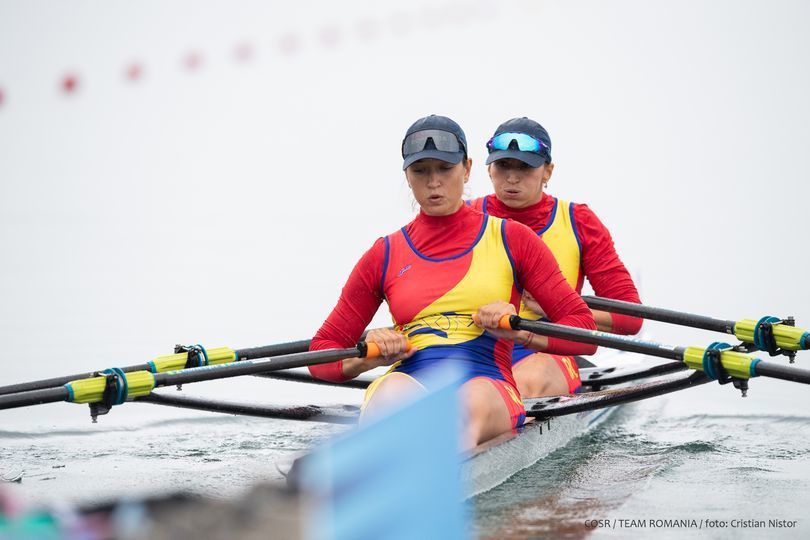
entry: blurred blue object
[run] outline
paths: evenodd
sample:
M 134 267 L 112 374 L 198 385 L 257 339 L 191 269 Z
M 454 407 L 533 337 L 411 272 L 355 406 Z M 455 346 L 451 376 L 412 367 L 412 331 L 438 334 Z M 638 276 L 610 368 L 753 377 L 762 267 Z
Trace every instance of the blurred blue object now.
M 304 522 L 307 537 L 316 540 L 403 539 L 426 538 L 459 539 L 467 536 L 467 520 L 459 474 L 460 460 L 460 413 L 457 394 L 458 380 L 456 373 L 443 370 L 433 374 L 432 392 L 394 411 L 388 416 L 327 444 L 315 452 L 304 461 L 301 479 L 308 501 Z

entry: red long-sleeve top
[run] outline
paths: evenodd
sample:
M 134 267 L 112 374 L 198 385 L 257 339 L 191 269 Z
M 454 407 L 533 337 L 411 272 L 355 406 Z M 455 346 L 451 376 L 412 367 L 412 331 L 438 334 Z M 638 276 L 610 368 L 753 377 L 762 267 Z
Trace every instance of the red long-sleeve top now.
M 577 234 L 581 245 L 581 266 L 582 270 L 576 289 L 580 293 L 583 285 L 583 276 L 587 278 L 597 296 L 640 304 L 640 297 L 631 276 L 617 254 L 612 238 L 608 230 L 595 214 L 586 204 L 572 204 L 574 220 Z M 514 209 L 504 204 L 493 194 L 486 196 L 487 212 L 496 217 L 507 218 L 522 223 L 537 232 L 546 228 L 554 207 L 555 198 L 543 192 L 541 200 L 536 204 L 520 209 Z M 620 314 L 611 314 L 613 333 L 632 335 L 638 333 L 642 325 L 642 319 Z
M 512 256 L 518 281 L 540 304 L 549 319 L 557 323 L 585 329 L 595 329 L 595 324 L 590 311 L 580 297 L 569 285 L 562 274 L 552 253 L 537 235 L 527 227 L 514 221 L 508 221 L 505 226 L 505 238 Z M 385 255 L 384 238 L 379 238 L 355 266 L 343 288 L 337 304 L 312 340 L 309 350 L 320 350 L 330 348 L 345 348 L 354 346 L 373 317 L 384 298 L 381 282 Z M 467 205 L 463 206 L 451 216 L 431 216 L 421 213 L 405 228 L 415 247 L 425 256 L 436 258 L 452 257 L 466 250 L 474 243 L 485 216 Z M 594 354 L 596 346 L 549 338 L 547 352 L 563 355 Z M 342 361 L 309 367 L 314 377 L 338 382 L 348 380 L 342 370 Z

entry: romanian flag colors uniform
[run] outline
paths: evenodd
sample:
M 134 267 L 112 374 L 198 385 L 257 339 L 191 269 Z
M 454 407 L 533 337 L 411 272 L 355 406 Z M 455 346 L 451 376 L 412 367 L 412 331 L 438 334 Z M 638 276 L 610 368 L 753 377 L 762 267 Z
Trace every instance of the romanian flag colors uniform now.
M 553 207 L 548 221 L 544 227 L 535 231 L 543 240 L 552 252 L 560 267 L 561 272 L 570 286 L 576 290 L 582 285 L 581 264 L 581 247 L 574 222 L 573 205 L 567 201 L 554 198 Z M 582 386 L 579 371 L 573 358 L 556 355 L 551 355 L 566 379 L 570 391 L 574 392 Z M 515 365 L 536 352 L 519 344 L 515 344 L 512 354 L 512 361 Z M 530 320 L 540 320 L 542 316 L 534 312 L 521 302 L 519 313 L 520 317 Z M 488 198 L 478 198 L 471 203 L 474 208 L 488 214 Z
M 465 370 L 465 380 L 482 377 L 490 380 L 505 400 L 515 426 L 522 424 L 525 413 L 511 373 L 511 343 L 497 339 L 474 324 L 471 317 L 481 305 L 501 300 L 517 306 L 521 294 L 515 279 L 515 271 L 504 235 L 505 220 L 486 216 L 476 239 L 471 247 L 458 255 L 445 258 L 431 258 L 419 252 L 404 228 L 385 238 L 386 260 L 383 270 L 382 289 L 388 302 L 396 329 L 404 334 L 417 350 L 413 356 L 392 366 L 390 372 L 405 373 L 421 383 L 420 374 L 442 362 L 451 362 Z M 383 378 L 379 378 L 367 391 L 367 401 Z

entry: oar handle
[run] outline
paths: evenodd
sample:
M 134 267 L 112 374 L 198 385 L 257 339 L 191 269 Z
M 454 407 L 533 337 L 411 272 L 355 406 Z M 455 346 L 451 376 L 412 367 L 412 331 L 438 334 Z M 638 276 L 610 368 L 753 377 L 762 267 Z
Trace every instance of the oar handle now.
M 365 353 L 363 356 L 367 358 L 376 358 L 381 356 L 381 352 L 378 344 L 374 342 L 360 342 L 365 344 Z M 411 351 L 414 347 L 412 343 L 408 340 L 406 347 L 406 352 Z
M 500 319 L 498 327 L 502 329 L 514 329 L 513 322 L 519 321 L 520 319 L 517 315 L 505 315 Z
M 514 315 L 510 315 L 506 314 L 508 315 L 503 315 L 501 319 L 499 320 L 498 327 L 502 329 L 514 329 L 511 322 L 512 318 L 514 317 L 518 320 L 520 320 L 518 316 Z M 472 317 L 474 324 L 480 327 L 481 323 L 480 319 L 476 313 Z
M 380 356 L 381 352 L 379 347 L 376 343 L 372 342 L 366 342 L 365 345 L 366 345 L 364 357 L 369 358 L 375 358 Z

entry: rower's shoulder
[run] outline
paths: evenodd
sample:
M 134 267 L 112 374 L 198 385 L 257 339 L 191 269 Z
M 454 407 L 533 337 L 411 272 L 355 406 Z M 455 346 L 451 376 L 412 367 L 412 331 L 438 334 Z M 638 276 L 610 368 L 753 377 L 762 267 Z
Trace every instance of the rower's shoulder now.
M 560 199 L 558 199 L 558 206 L 565 206 L 568 208 L 571 215 L 576 221 L 579 219 L 584 219 L 589 220 L 594 219 L 598 221 L 598 217 L 592 208 L 586 203 L 582 203 Z
M 539 240 L 539 236 L 528 226 L 516 220 L 509 218 L 501 218 L 493 216 L 489 216 L 490 219 L 495 221 L 498 227 L 502 227 L 503 232 L 508 242 L 518 241 L 522 243 L 527 241 L 532 242 L 535 240 Z
M 409 222 L 377 239 L 375 244 L 380 242 L 385 244 L 390 242 L 396 238 L 404 236 L 410 234 L 414 232 L 414 228 L 418 228 L 417 221 L 419 219 L 415 218 Z
M 570 222 L 584 248 L 586 244 L 599 243 L 610 238 L 610 233 L 607 227 L 590 206 L 584 203 L 569 203 L 569 208 Z
M 368 249 L 362 255 L 358 263 L 361 266 L 376 267 L 383 263 L 387 257 L 390 249 L 390 243 L 389 236 L 384 236 L 376 239 Z

